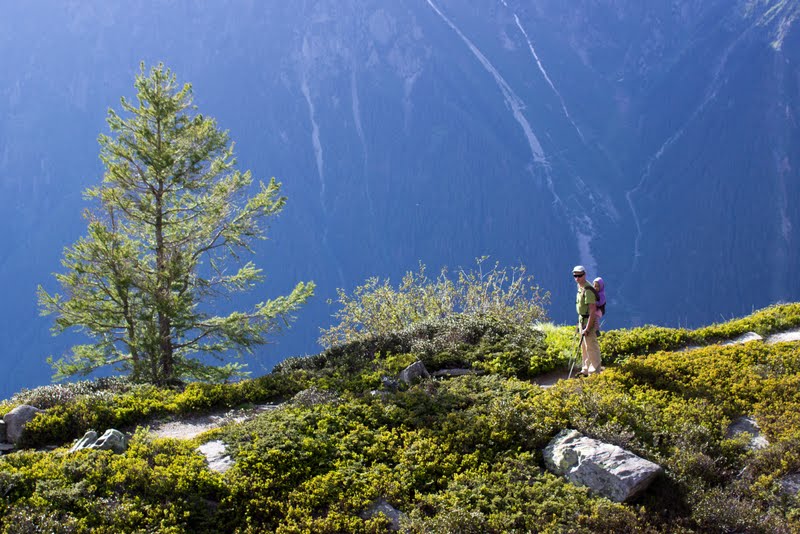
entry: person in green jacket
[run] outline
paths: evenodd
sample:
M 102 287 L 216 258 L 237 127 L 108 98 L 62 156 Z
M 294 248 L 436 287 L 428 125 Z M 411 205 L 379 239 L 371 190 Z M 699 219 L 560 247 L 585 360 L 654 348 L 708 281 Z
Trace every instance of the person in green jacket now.
M 592 285 L 586 279 L 586 271 L 583 266 L 578 265 L 573 268 L 573 276 L 577 285 L 576 308 L 578 315 L 578 330 L 581 336 L 582 367 L 579 376 L 586 376 L 601 372 L 601 361 L 600 348 L 597 336 L 599 329 L 597 309 L 597 301 L 595 293 L 592 289 L 586 289 Z

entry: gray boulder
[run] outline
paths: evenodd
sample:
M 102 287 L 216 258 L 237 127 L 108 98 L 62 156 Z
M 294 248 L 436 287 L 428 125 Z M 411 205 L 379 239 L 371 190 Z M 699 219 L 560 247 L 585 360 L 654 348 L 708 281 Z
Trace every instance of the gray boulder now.
M 7 442 L 7 440 L 6 425 L 4 421 L 0 419 L 0 443 L 5 442 Z
M 98 438 L 96 431 L 89 431 L 79 440 L 72 447 L 69 452 L 74 452 L 85 449 L 102 450 L 110 450 L 118 454 L 124 453 L 127 448 L 127 440 L 123 433 L 114 429 L 109 429 L 101 436 Z
M 21 405 L 8 412 L 3 418 L 6 428 L 6 438 L 9 443 L 17 444 L 22 437 L 25 425 L 35 417 L 35 415 L 43 411 L 35 407 L 28 405 Z
M 410 385 L 416 381 L 431 377 L 423 362 L 417 361 L 409 366 L 400 373 L 399 380 L 404 383 Z
M 549 443 L 544 452 L 545 465 L 553 473 L 564 476 L 574 484 L 585 486 L 597 493 L 617 502 L 630 501 L 646 489 L 650 484 L 662 471 L 661 467 L 617 446 L 609 444 L 584 436 L 577 431 L 568 429 L 562 431 Z
M 757 450 L 765 448 L 769 445 L 769 441 L 761 435 L 760 427 L 754 419 L 746 416 L 742 416 L 733 421 L 726 430 L 726 438 L 731 439 L 743 434 L 749 434 L 750 439 L 748 447 L 752 450 Z
M 800 492 L 800 472 L 783 476 L 779 481 L 781 488 L 782 493 L 790 497 L 797 496 Z

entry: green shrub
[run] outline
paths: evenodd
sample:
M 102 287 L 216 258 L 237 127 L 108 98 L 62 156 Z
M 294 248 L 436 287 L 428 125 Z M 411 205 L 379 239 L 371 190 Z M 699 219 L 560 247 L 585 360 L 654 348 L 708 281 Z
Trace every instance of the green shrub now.
M 502 268 L 496 263 L 488 269 L 484 267 L 487 257 L 476 259 L 476 268 L 469 271 L 460 270 L 454 281 L 450 279 L 445 267 L 436 279 L 429 279 L 425 273 L 425 267 L 421 262 L 418 273 L 407 272 L 396 290 L 387 279 L 382 281 L 375 277 L 369 279 L 350 294 L 339 288 L 337 301 L 341 307 L 333 315 L 340 322 L 323 331 L 319 341 L 326 348 L 403 330 L 419 322 L 433 321 L 457 315 L 490 317 L 518 325 L 526 325 L 545 318 L 544 305 L 549 297 L 533 283 L 533 278 L 522 265 L 510 269 Z
M 137 433 L 132 439 L 126 454 L 116 455 L 108 451 L 83 451 L 71 454 L 60 451 L 54 453 L 26 452 L 0 457 L 0 488 L 5 494 L 0 509 L 3 532 L 86 532 L 223 532 L 215 524 L 213 507 L 208 504 L 218 501 L 225 490 L 220 476 L 207 470 L 204 459 L 186 444 L 171 440 L 150 440 L 144 433 Z

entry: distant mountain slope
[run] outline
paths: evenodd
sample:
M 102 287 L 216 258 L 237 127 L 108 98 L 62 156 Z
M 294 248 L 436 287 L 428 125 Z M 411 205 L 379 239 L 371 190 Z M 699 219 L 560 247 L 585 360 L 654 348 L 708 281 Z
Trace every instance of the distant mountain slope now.
M 324 303 L 337 286 L 352 287 L 369 275 L 398 276 L 421 260 L 432 267 L 466 265 L 485 253 L 504 263 L 524 262 L 553 295 L 552 317 L 572 321 L 570 266 L 580 262 L 607 279 L 611 301 L 608 326 L 657 323 L 692 325 L 740 314 L 775 301 L 798 299 L 798 179 L 798 1 L 674 0 L 648 4 L 632 0 L 535 1 L 485 0 L 467 5 L 452 0 L 249 2 L 199 6 L 184 0 L 162 5 L 154 15 L 150 6 L 51 2 L 35 14 L 24 6 L 6 2 L 0 28 L 0 50 L 6 66 L 0 81 L 0 193 L 3 197 L 0 273 L 5 293 L 0 318 L 0 356 L 8 371 L 0 393 L 42 383 L 49 374 L 42 358 L 65 350 L 70 340 L 48 338 L 48 322 L 36 317 L 35 284 L 51 284 L 62 249 L 82 234 L 80 191 L 101 178 L 96 141 L 106 110 L 128 94 L 139 61 L 164 61 L 194 87 L 200 112 L 216 117 L 236 142 L 241 167 L 282 180 L 290 203 L 256 258 L 270 276 L 264 292 L 278 295 L 300 279 L 316 280 L 320 298 L 302 312 L 294 333 L 256 357 L 256 372 L 291 354 L 314 352 L 318 326 L 326 326 L 331 309 Z

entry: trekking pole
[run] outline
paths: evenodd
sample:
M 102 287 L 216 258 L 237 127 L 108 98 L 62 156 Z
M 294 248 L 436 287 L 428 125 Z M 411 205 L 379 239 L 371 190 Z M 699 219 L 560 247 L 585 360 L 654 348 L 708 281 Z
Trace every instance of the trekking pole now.
M 571 377 L 577 357 L 577 356 L 580 352 L 581 345 L 583 341 L 584 337 L 584 334 L 581 334 L 578 345 L 577 345 L 576 349 L 573 353 L 572 362 L 570 368 L 569 374 L 568 375 L 568 379 L 571 379 Z

